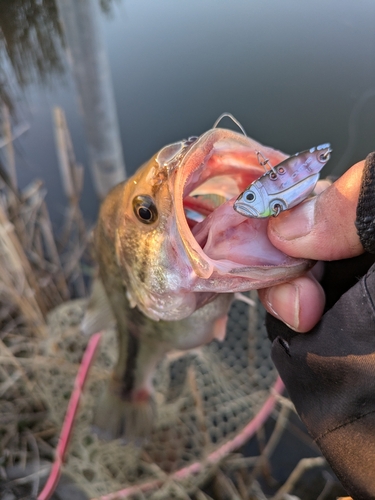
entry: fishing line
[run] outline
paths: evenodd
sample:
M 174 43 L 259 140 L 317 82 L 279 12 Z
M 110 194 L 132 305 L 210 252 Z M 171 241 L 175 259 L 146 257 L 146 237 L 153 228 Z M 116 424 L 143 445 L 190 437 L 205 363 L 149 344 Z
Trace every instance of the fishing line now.
M 218 118 L 213 125 L 213 128 L 217 128 L 217 127 L 219 123 L 223 118 L 227 117 L 233 121 L 238 127 L 240 129 L 244 136 L 248 136 L 247 135 L 243 127 L 239 121 L 230 113 L 226 112 L 223 112 Z

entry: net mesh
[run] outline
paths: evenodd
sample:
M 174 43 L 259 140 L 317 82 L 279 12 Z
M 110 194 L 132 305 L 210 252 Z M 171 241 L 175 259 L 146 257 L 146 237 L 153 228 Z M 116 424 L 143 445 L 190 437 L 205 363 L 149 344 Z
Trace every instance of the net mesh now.
M 166 357 L 158 367 L 154 380 L 156 394 L 157 416 L 151 436 L 146 442 L 101 441 L 92 431 L 91 426 L 93 408 L 98 397 L 105 388 L 106 381 L 116 360 L 116 334 L 111 329 L 103 334 L 100 350 L 92 367 L 76 422 L 67 460 L 64 469 L 90 497 L 95 497 L 130 486 L 158 479 L 164 481 L 168 476 L 196 462 L 203 464 L 209 455 L 241 432 L 259 411 L 265 402 L 276 379 L 276 372 L 270 359 L 270 344 L 266 337 L 264 325 L 264 312 L 259 303 L 254 308 L 236 300 L 231 307 L 226 337 L 223 342 L 214 341 L 202 348 L 182 354 Z M 87 342 L 79 331 L 79 326 L 84 313 L 86 301 L 82 299 L 65 303 L 49 314 L 49 336 L 43 347 L 43 363 L 39 363 L 35 371 L 38 384 L 49 406 L 51 420 L 57 426 L 61 426 L 72 389 L 75 375 Z M 187 474 L 181 479 L 185 492 L 201 483 L 209 472 L 210 466 L 206 463 L 195 476 Z M 256 293 L 251 293 L 251 297 L 257 302 Z M 158 493 L 149 494 L 155 498 Z

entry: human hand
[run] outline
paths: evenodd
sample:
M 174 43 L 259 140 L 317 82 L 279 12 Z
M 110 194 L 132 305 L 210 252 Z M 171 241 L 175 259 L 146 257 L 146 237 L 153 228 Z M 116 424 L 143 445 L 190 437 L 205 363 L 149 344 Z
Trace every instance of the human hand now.
M 365 161 L 355 165 L 337 181 L 316 197 L 284 213 L 269 223 L 269 238 L 275 246 L 290 255 L 324 261 L 325 272 L 320 285 L 312 274 L 259 292 L 262 301 L 270 313 L 266 318 L 267 333 L 272 343 L 271 356 L 300 417 L 314 440 L 349 494 L 358 499 L 374 498 L 375 482 L 373 467 L 375 460 L 375 436 L 373 432 L 375 424 L 375 339 L 374 335 L 375 311 L 375 152 L 369 154 Z M 308 336 L 294 333 L 312 330 Z
M 364 251 L 359 239 L 355 225 L 356 212 L 364 165 L 363 160 L 352 167 L 341 177 L 337 181 L 315 197 L 307 200 L 291 210 L 283 212 L 277 217 L 270 219 L 268 229 L 268 236 L 273 245 L 288 255 L 299 258 L 307 258 L 320 261 L 327 261 L 338 260 L 358 256 Z M 259 297 L 267 311 L 285 323 L 291 328 L 298 332 L 310 331 L 321 318 L 325 303 L 325 294 L 317 279 L 319 272 L 318 264 L 310 273 L 286 283 L 259 290 Z

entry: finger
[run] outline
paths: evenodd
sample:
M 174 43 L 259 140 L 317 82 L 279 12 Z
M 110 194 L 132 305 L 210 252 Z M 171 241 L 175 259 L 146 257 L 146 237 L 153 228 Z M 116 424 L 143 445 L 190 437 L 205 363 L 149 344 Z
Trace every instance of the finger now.
M 295 279 L 295 280 L 258 291 L 259 296 L 262 303 L 268 312 L 281 320 L 294 330 L 298 332 L 306 332 L 312 329 L 320 319 L 323 313 L 325 302 L 325 297 L 323 289 L 317 281 L 310 274 Z
M 356 164 L 334 183 L 317 196 L 306 201 L 291 210 L 283 212 L 277 217 L 270 220 L 268 227 L 268 236 L 272 243 L 279 249 L 291 256 L 308 258 L 318 260 L 336 260 L 356 256 L 363 252 L 363 248 L 360 242 L 354 222 L 356 218 L 356 210 L 361 183 L 364 161 Z
M 319 180 L 313 192 L 314 195 L 318 195 L 332 185 L 332 181 L 328 179 L 321 179 L 323 180 Z

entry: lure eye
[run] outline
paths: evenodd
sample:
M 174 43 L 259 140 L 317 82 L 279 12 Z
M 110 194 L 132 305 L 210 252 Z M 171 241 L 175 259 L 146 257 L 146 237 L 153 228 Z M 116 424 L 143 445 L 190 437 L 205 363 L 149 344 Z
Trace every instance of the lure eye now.
M 133 210 L 136 216 L 142 223 L 147 224 L 151 224 L 157 220 L 158 216 L 158 212 L 155 204 L 153 200 L 150 196 L 146 195 L 138 195 L 133 200 Z
M 246 200 L 250 202 L 253 202 L 255 199 L 256 198 L 254 193 L 252 192 L 250 192 L 246 194 Z

